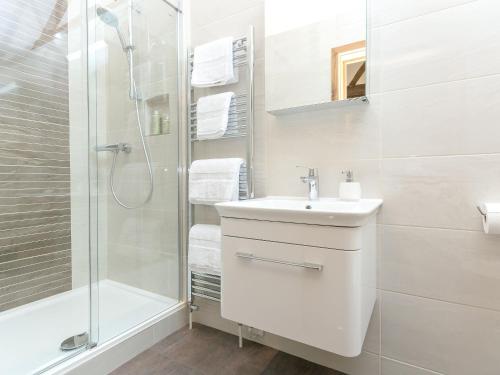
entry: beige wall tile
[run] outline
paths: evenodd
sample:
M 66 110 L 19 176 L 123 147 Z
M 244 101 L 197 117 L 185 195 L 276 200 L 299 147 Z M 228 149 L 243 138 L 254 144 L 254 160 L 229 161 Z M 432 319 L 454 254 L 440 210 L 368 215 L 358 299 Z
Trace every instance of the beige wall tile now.
M 500 28 L 490 26 L 496 23 L 496 15 L 500 9 L 500 3 L 489 0 L 480 0 L 444 10 L 372 30 L 371 79 L 373 93 L 387 92 L 395 90 L 494 74 L 500 72 L 500 55 L 496 53 L 500 43 Z
M 393 159 L 384 159 L 382 163 L 382 170 L 384 205 L 384 224 L 409 225 L 455 229 L 482 230 L 481 218 L 476 208 L 478 202 L 500 200 L 500 155 L 491 155 L 460 156 L 448 157 L 432 157 Z
M 478 373 L 485 375 L 496 375 L 500 366 L 500 360 L 497 349 L 500 344 L 500 316 L 499 312 L 390 292 L 382 292 L 382 355 L 404 362 L 442 373 L 457 375 L 468 375 Z
M 476 0 L 442 0 L 438 1 L 432 0 L 422 0 L 410 2 L 403 2 L 399 0 L 371 0 L 373 10 L 371 16 L 373 27 L 379 27 L 388 24 L 421 16 L 456 6 L 475 1 Z
M 500 297 L 498 291 L 500 287 L 500 237 L 494 236 L 488 236 L 481 232 L 393 226 L 385 225 L 383 234 L 384 246 L 381 252 L 380 279 L 380 287 L 384 289 L 399 292 L 500 310 Z
M 383 143 L 383 157 L 452 155 L 500 153 L 500 144 L 497 140 L 500 136 L 500 129 L 494 120 L 500 116 L 500 109 L 497 104 L 500 99 L 500 74 L 476 79 L 464 80 L 374 95 L 371 99 L 371 106 L 380 120 Z
M 238 38 L 246 35 L 249 25 L 255 26 L 255 59 L 264 58 L 264 3 L 257 1 L 257 5 L 227 17 L 220 18 L 216 21 L 199 28 L 191 29 L 191 46 L 193 47 L 219 38 L 231 36 Z
M 381 359 L 381 375 L 443 375 L 433 371 L 428 370 L 418 367 L 410 365 L 383 357 Z
M 228 18 L 256 6 L 261 6 L 264 4 L 264 0 L 238 0 L 240 1 L 226 0 L 211 1 L 201 0 L 191 0 L 192 15 L 191 20 L 191 26 L 193 30 L 205 27 L 222 19 Z

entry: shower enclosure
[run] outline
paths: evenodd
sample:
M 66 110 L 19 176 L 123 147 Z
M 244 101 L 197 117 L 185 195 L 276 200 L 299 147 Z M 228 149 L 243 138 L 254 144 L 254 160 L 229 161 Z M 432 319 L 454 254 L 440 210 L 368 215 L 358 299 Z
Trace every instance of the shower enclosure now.
M 95 346 L 100 345 L 169 310 L 182 300 L 182 258 L 180 231 L 182 204 L 180 184 L 180 128 L 180 27 L 182 16 L 177 4 L 164 0 L 3 0 L 0 14 L 0 373 L 10 375 L 39 373 Z

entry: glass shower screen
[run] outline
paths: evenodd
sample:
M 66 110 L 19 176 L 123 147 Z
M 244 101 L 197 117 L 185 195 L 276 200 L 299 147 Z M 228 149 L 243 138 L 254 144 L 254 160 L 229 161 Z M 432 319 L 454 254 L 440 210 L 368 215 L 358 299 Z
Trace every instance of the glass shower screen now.
M 178 105 L 178 11 L 162 0 L 121 0 L 96 2 L 90 58 L 91 78 L 90 92 L 95 136 L 94 153 L 96 188 L 94 205 L 97 209 L 95 219 L 98 255 L 98 314 L 99 342 L 107 340 L 164 311 L 179 302 L 179 239 L 178 166 L 179 162 Z

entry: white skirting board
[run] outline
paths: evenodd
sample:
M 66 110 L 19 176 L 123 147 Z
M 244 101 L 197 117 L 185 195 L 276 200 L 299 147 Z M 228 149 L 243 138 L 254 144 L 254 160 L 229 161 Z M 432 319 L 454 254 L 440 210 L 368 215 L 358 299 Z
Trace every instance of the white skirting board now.
M 187 325 L 188 317 L 186 303 L 181 303 L 123 334 L 79 355 L 44 373 L 48 375 L 60 375 L 64 374 L 73 375 L 104 374 L 108 374 L 134 357 L 183 327 Z
M 267 333 L 262 337 L 254 336 L 249 338 L 247 327 L 243 327 L 243 335 L 246 340 L 251 340 L 276 349 L 321 365 L 330 368 L 353 375 L 373 375 L 379 373 L 379 355 L 371 352 L 363 351 L 359 357 L 353 358 L 344 357 L 272 334 Z M 235 335 L 235 346 L 238 342 L 237 334 L 238 332 L 238 325 L 234 322 L 225 319 L 220 316 L 220 304 L 212 301 L 196 298 L 195 303 L 201 308 L 193 313 L 193 321 L 231 334 Z

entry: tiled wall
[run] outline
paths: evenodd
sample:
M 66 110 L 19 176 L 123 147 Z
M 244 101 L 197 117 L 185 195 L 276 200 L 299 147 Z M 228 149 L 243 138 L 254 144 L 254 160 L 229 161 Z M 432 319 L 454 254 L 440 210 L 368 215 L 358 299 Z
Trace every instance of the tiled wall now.
M 257 176 L 260 195 L 306 195 L 306 187 L 298 181 L 301 171 L 295 169 L 296 163 L 320 168 L 322 196 L 336 196 L 342 168 L 353 168 L 364 189 L 364 197 L 384 197 L 384 205 L 380 218 L 379 300 L 365 344 L 365 352 L 357 359 L 347 359 L 291 343 L 279 343 L 287 350 L 349 373 L 363 375 L 498 374 L 500 370 L 500 238 L 482 234 L 480 217 L 474 205 L 481 201 L 500 201 L 500 56 L 498 52 L 500 36 L 500 2 L 492 0 L 436 0 L 430 1 L 370 0 L 372 96 L 370 105 L 274 117 L 265 113 L 262 105 L 264 96 L 263 47 L 264 0 L 217 1 L 192 0 L 192 45 L 223 36 L 243 34 L 249 22 L 257 27 Z
M 3 0 L 0 9 L 0 311 L 4 310 L 71 289 L 71 245 L 69 182 L 70 176 L 69 157 L 68 83 L 66 17 L 66 0 L 49 1 L 35 0 Z

